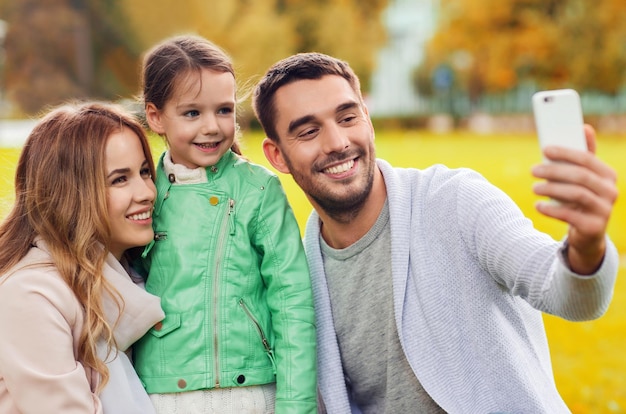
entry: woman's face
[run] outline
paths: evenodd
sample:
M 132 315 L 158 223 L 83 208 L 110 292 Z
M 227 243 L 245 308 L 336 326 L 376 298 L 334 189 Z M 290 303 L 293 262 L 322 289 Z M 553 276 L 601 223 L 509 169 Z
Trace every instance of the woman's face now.
M 105 151 L 106 178 L 107 188 L 107 206 L 111 231 L 110 249 L 112 254 L 119 260 L 127 249 L 148 244 L 153 239 L 152 218 L 153 203 L 156 195 L 156 189 L 152 179 L 147 159 L 138 136 L 128 128 L 124 127 L 121 131 L 113 134 L 108 138 Z

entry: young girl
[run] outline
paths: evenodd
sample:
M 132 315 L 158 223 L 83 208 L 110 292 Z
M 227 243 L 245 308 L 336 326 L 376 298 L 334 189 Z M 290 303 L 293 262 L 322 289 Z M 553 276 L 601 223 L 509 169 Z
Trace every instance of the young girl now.
M 67 105 L 53 110 L 36 125 L 23 148 L 16 171 L 14 207 L 0 227 L 0 414 L 31 413 L 108 413 L 143 414 L 155 411 L 126 354 L 133 343 L 164 317 L 157 298 L 135 284 L 128 272 L 129 249 L 146 245 L 154 238 L 150 218 L 156 191 L 153 180 L 154 167 L 143 127 L 132 118 L 111 105 L 94 104 Z
M 316 366 L 314 316 L 309 273 L 297 223 L 277 177 L 266 169 L 242 159 L 236 144 L 236 85 L 232 63 L 223 51 L 202 37 L 184 36 L 170 39 L 154 47 L 145 58 L 143 72 L 143 90 L 147 122 L 153 131 L 165 137 L 169 149 L 161 156 L 157 170 L 157 197 L 154 214 L 155 239 L 144 253 L 148 275 L 145 289 L 161 298 L 166 317 L 143 337 L 135 348 L 136 368 L 159 413 L 316 413 Z

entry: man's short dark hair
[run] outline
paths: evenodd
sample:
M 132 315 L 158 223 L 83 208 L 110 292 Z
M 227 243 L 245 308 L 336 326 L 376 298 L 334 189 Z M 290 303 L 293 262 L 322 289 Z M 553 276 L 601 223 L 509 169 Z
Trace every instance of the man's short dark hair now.
M 276 116 L 274 96 L 279 88 L 299 80 L 316 80 L 328 75 L 342 76 L 346 80 L 362 102 L 359 79 L 347 62 L 321 53 L 312 52 L 295 54 L 276 63 L 268 70 L 255 87 L 252 100 L 253 110 L 267 137 L 277 142 L 279 138 L 276 129 Z

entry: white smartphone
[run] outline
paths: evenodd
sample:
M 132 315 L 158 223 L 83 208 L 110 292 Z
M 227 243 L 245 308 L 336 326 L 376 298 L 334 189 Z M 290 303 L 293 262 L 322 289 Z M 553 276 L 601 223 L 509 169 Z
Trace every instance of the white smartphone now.
M 536 128 L 541 149 L 549 145 L 561 146 L 583 150 L 587 150 L 587 146 L 583 126 L 583 114 L 579 95 L 574 89 L 561 89 L 559 90 L 549 90 L 536 92 L 532 97 L 532 104 Z

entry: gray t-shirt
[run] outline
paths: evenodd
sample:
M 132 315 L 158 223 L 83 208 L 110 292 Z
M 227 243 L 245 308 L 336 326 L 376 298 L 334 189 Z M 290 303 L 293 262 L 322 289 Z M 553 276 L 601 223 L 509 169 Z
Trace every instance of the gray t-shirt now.
M 424 390 L 410 367 L 402 350 L 394 320 L 390 252 L 391 245 L 388 206 L 386 202 L 375 224 L 366 235 L 348 248 L 337 250 L 328 246 L 320 236 L 321 249 L 330 297 L 333 316 L 346 382 L 354 400 L 364 413 L 440 413 L 444 412 Z

